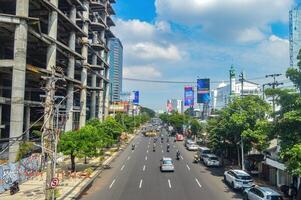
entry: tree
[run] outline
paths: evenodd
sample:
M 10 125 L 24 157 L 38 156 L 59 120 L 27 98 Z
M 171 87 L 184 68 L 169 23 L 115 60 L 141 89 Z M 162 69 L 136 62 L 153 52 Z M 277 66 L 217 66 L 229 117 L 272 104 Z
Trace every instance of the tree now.
M 140 112 L 142 115 L 147 115 L 151 118 L 155 117 L 155 113 L 156 115 L 155 111 L 146 107 L 141 107 Z
M 269 113 L 271 109 L 269 104 L 268 104 L 257 96 L 247 96 L 243 98 L 237 98 L 232 101 L 226 108 L 221 111 L 219 117 L 215 118 L 209 120 L 208 124 L 209 140 L 209 145 L 214 148 L 215 151 L 231 154 L 236 151 L 236 155 L 240 155 L 240 143 L 243 138 L 244 144 L 244 149 L 246 152 L 253 148 L 261 150 L 266 146 L 268 138 L 267 136 L 266 127 L 268 123 L 267 118 L 267 113 Z
M 199 121 L 196 119 L 192 119 L 190 122 L 190 124 L 191 128 L 190 128 L 193 135 L 198 135 L 203 128 Z
M 100 129 L 102 129 L 106 135 L 111 135 L 113 139 L 117 141 L 119 138 L 124 129 L 123 128 L 121 124 L 117 122 L 114 118 L 110 117 L 109 117 L 100 125 Z

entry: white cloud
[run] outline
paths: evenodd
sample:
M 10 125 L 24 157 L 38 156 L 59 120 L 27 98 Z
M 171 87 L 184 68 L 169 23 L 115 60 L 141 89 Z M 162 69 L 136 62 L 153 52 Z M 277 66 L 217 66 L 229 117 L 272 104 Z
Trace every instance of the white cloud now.
M 151 42 L 144 42 L 140 43 L 137 43 L 129 45 L 127 50 L 131 56 L 142 59 L 146 61 L 153 60 L 151 61 L 156 61 L 156 59 L 165 60 L 176 61 L 181 59 L 181 55 L 177 47 L 173 45 L 170 44 L 162 46 Z
M 263 39 L 263 33 L 269 32 L 269 24 L 275 22 L 288 22 L 288 11 L 293 4 L 293 0 L 187 0 L 184 2 L 181 0 L 156 0 L 155 4 L 156 6 L 156 10 L 159 19 L 170 21 L 186 25 L 201 26 L 204 31 L 211 36 L 220 39 L 226 39 L 237 40 L 240 42 L 249 42 Z M 242 36 L 245 32 L 247 36 Z
M 138 78 L 142 79 L 149 78 L 158 78 L 162 76 L 161 72 L 156 69 L 155 67 L 151 66 L 133 66 L 129 67 L 125 67 L 123 70 L 123 76 L 127 78 Z

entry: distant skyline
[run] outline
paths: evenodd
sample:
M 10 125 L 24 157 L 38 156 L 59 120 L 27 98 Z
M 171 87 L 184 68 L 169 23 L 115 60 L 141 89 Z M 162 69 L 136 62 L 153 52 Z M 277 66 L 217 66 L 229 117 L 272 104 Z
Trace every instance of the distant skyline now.
M 182 0 L 128 0 L 126 1 L 117 1 L 115 6 L 116 14 L 115 18 L 116 26 L 113 31 L 121 40 L 124 46 L 124 77 L 131 78 L 162 80 L 196 81 L 197 77 L 210 79 L 215 82 L 228 81 L 229 77 L 229 70 L 232 63 L 236 67 L 237 74 L 241 71 L 245 71 L 247 78 L 255 78 L 255 82 L 261 83 L 270 81 L 263 78 L 265 74 L 276 73 L 284 73 L 289 65 L 289 50 L 288 31 L 289 11 L 298 1 L 288 0 L 277 1 L 273 0 L 253 0 L 239 1 L 225 0 L 221 2 L 216 0 L 197 1 L 193 0 L 187 0 L 184 5 Z M 185 84 L 166 84 L 135 82 L 124 80 L 124 91 L 140 90 L 141 105 L 149 107 L 156 110 L 165 109 L 167 99 L 183 99 Z M 278 79 L 288 82 L 286 78 L 283 76 Z M 218 84 L 214 82 L 212 89 Z

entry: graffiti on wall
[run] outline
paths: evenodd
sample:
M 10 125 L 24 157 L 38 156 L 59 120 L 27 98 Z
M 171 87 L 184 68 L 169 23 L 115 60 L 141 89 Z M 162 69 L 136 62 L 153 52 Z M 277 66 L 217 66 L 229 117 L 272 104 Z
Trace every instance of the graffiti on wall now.
M 18 162 L 14 163 L 10 163 L 5 165 L 0 165 L 0 193 L 4 192 L 6 190 L 11 186 L 13 182 L 17 181 L 20 183 L 24 182 L 29 179 L 37 175 L 38 170 L 39 172 L 40 164 L 40 157 L 37 155 L 33 155 L 31 156 L 23 159 Z

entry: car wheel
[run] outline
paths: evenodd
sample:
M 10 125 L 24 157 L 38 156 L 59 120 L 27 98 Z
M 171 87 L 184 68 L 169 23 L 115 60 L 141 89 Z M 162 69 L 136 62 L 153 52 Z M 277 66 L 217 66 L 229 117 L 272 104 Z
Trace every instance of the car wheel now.
M 224 181 L 227 185 L 227 180 L 225 174 L 224 177 Z
M 234 190 L 235 188 L 234 182 L 231 182 L 231 186 Z

